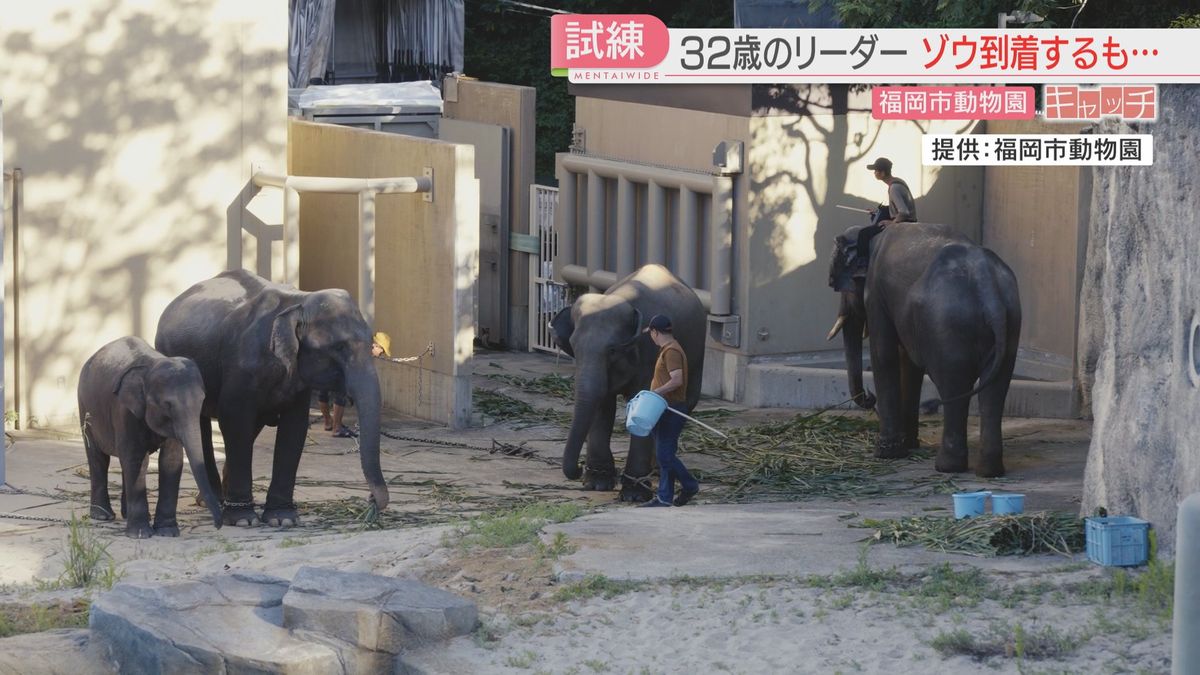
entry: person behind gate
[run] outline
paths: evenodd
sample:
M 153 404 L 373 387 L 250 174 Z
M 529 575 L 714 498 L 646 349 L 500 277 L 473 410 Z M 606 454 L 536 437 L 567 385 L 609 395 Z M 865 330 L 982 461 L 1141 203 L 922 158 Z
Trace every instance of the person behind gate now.
M 658 491 L 654 498 L 639 506 L 650 507 L 685 506 L 699 490 L 699 484 L 677 456 L 678 440 L 686 421 L 684 417 L 665 410 L 652 431 L 660 474 Z M 663 397 L 671 408 L 680 412 L 686 412 L 686 402 L 688 377 L 686 356 L 673 334 L 670 318 L 661 314 L 653 316 L 645 330 L 660 349 L 651 384 L 651 390 Z M 680 481 L 681 491 L 677 497 L 673 497 L 675 480 Z

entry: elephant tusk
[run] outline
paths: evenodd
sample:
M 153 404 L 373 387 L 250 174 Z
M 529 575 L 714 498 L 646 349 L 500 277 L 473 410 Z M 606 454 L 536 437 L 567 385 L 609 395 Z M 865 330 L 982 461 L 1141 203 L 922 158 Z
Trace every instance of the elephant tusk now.
M 841 330 L 845 321 L 845 317 L 843 315 L 839 315 L 832 327 L 827 336 L 827 341 L 832 340 Z

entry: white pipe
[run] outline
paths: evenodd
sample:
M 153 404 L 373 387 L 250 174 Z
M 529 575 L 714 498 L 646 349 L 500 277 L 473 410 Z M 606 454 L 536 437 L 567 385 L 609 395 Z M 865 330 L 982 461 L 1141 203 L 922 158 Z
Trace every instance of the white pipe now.
M 722 438 L 728 438 L 726 434 L 680 411 L 674 409 L 669 407 L 665 409 L 687 419 L 716 434 Z
M 426 193 L 432 191 L 432 178 L 426 177 L 354 178 L 306 176 L 287 176 L 258 170 L 253 177 L 254 183 L 261 187 L 291 188 L 304 192 L 356 194 L 368 189 L 377 193 Z
M 358 193 L 359 209 L 358 236 L 359 240 L 358 252 L 359 284 L 358 292 L 360 310 L 368 326 L 374 332 L 374 311 L 375 307 L 374 294 L 375 260 L 376 204 L 376 193 L 371 190 L 363 190 Z

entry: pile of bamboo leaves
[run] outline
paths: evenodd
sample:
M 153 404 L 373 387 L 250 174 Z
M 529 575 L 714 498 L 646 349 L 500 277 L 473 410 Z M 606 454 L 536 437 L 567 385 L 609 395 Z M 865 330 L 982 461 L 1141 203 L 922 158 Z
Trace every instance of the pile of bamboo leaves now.
M 528 403 L 502 393 L 476 388 L 473 393 L 473 405 L 476 410 L 493 419 L 500 422 L 513 421 L 524 422 L 526 426 L 548 423 L 556 424 L 565 427 L 570 425 L 571 416 L 569 412 L 547 408 L 536 408 Z
M 1075 515 L 1043 511 L 1010 515 L 986 515 L 962 519 L 925 516 L 888 520 L 864 519 L 861 527 L 874 528 L 876 541 L 889 540 L 899 546 L 923 545 L 930 550 L 984 557 L 1041 553 L 1056 553 L 1068 556 L 1085 548 L 1084 522 Z
M 707 454 L 719 459 L 724 468 L 704 474 L 704 480 L 721 484 L 734 501 L 770 500 L 793 500 L 818 497 L 844 498 L 893 494 L 896 488 L 880 481 L 878 477 L 896 471 L 894 462 L 872 457 L 876 421 L 870 419 L 817 413 L 797 416 L 788 421 L 737 428 L 729 431 L 727 440 L 708 434 L 694 434 L 684 439 L 686 451 Z
M 574 397 L 573 376 L 563 376 L 551 373 L 547 375 L 534 378 L 508 374 L 488 374 L 488 378 L 514 386 L 526 392 L 551 396 L 564 401 L 573 401 Z

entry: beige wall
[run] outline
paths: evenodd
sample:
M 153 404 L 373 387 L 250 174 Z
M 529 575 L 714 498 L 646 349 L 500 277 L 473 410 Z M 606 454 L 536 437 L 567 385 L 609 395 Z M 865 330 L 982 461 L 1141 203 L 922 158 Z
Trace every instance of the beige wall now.
M 984 186 L 984 220 L 983 245 L 993 250 L 1013 269 L 1019 283 L 1023 315 L 1021 345 L 1024 350 L 1047 353 L 1063 359 L 1065 368 L 1070 369 L 1075 352 L 1075 329 L 1078 310 L 1079 277 L 1082 271 L 1086 223 L 1080 221 L 1080 167 L 1007 166 L 986 168 Z M 1049 124 L 1038 121 L 1024 122 L 989 122 L 988 133 L 1077 133 L 1081 127 L 1077 124 Z M 1083 199 L 1090 199 L 1090 185 Z
M 960 122 L 879 121 L 870 117 L 869 99 L 858 101 L 851 95 L 847 115 L 829 114 L 829 107 L 812 109 L 817 114 L 760 116 L 751 119 L 753 140 L 749 161 L 751 180 L 747 238 L 751 273 L 744 281 L 753 300 L 743 317 L 749 355 L 783 354 L 841 348 L 824 339 L 836 315 L 838 298 L 828 286 L 829 257 L 835 237 L 850 226 L 868 223 L 867 216 L 836 208 L 836 204 L 867 209 L 887 200 L 886 187 L 865 167 L 882 155 L 894 161 L 893 174 L 905 180 L 912 190 L 921 221 L 952 223 L 978 242 L 981 211 L 982 168 L 978 167 L 922 167 L 920 154 L 922 133 L 970 133 L 975 124 Z
M 475 290 L 478 277 L 479 215 L 479 186 L 474 174 L 474 148 L 429 139 L 293 120 L 289 125 L 288 172 L 293 175 L 371 178 L 421 176 L 426 166 L 434 170 L 433 202 L 426 202 L 420 194 L 378 195 L 376 203 L 375 278 L 375 328 L 389 333 L 393 357 L 419 356 L 431 342 L 435 353 L 412 363 L 381 362 L 379 370 L 384 405 L 394 410 L 460 428 L 469 423 L 471 359 L 475 329 Z M 302 194 L 300 213 L 300 283 L 301 289 L 344 288 L 357 298 L 357 197 L 353 195 Z
M 525 87 L 457 78 L 454 100 L 447 99 L 444 103 L 444 117 L 503 126 L 511 130 L 510 185 L 510 232 L 529 234 L 529 189 L 535 179 L 536 131 L 536 88 Z M 509 257 L 509 300 L 508 343 L 511 348 L 524 351 L 528 346 L 528 313 L 529 283 L 528 254 L 511 250 Z
M 12 312 L 14 292 L 20 293 L 19 342 L 13 342 L 13 326 L 6 326 L 7 411 L 19 405 L 22 421 L 77 426 L 75 390 L 79 367 L 99 346 L 129 333 L 152 341 L 161 309 L 186 287 L 227 268 L 227 237 L 241 234 L 251 161 L 282 167 L 285 152 L 288 12 L 286 3 L 236 0 L 195 0 L 186 3 L 104 0 L 43 0 L 29 3 L 6 3 L 0 14 L 0 95 L 5 99 L 4 165 L 24 170 L 24 200 L 19 239 L 6 257 L 6 266 L 21 265 L 15 289 L 8 274 L 6 309 Z M 22 381 L 13 383 L 14 355 L 19 353 Z

